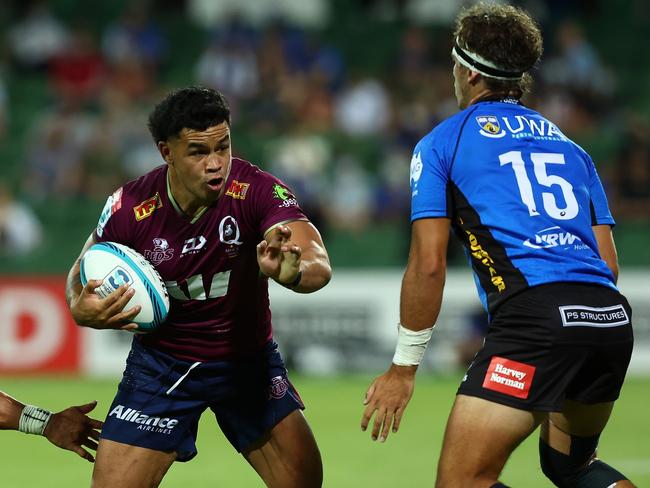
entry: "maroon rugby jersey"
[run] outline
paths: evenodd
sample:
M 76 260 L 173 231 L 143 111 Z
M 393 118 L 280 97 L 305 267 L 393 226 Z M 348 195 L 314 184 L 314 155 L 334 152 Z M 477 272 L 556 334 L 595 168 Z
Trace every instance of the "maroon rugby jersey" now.
M 156 268 L 165 282 L 170 296 L 170 312 L 164 324 L 156 331 L 138 337 L 143 343 L 182 359 L 196 361 L 231 359 L 258 352 L 272 337 L 268 290 L 268 279 L 260 274 L 256 256 L 256 246 L 270 228 L 279 223 L 306 219 L 295 198 L 281 181 L 244 160 L 233 158 L 225 194 L 197 218 L 191 219 L 181 213 L 168 190 L 166 164 L 124 185 L 108 198 L 94 235 L 96 240 L 119 242 L 143 254 Z

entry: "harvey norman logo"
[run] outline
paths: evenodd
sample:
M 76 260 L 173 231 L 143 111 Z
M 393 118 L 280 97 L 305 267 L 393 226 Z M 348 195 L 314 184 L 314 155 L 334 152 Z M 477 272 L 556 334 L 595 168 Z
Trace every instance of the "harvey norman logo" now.
M 583 243 L 579 237 L 569 232 L 563 232 L 559 226 L 554 226 L 542 230 L 536 233 L 534 237 L 523 242 L 523 245 L 533 249 L 563 247 L 567 249 L 572 246 L 576 249 L 584 249 L 588 247 Z
M 174 427 L 179 423 L 178 419 L 166 417 L 159 417 L 151 416 L 142 413 L 142 411 L 126 407 L 122 405 L 118 405 L 112 409 L 109 415 L 121 420 L 136 424 L 138 430 L 150 431 L 155 433 L 166 434 L 170 434 Z
M 484 379 L 482 387 L 488 389 L 519 398 L 526 399 L 528 396 L 534 374 L 536 368 L 526 364 L 500 357 L 494 356 L 491 361 Z

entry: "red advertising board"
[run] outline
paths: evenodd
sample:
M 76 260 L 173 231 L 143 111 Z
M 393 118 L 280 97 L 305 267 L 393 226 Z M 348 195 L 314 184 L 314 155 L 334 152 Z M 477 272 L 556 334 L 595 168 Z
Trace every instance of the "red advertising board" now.
M 61 276 L 36 276 L 14 277 L 0 276 L 0 374 L 31 373 L 78 372 L 80 364 L 80 332 L 70 316 L 65 299 L 65 278 Z

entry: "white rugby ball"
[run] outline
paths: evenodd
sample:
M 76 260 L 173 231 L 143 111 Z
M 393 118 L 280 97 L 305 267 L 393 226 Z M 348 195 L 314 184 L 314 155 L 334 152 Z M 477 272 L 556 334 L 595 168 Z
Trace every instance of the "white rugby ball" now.
M 129 247 L 113 242 L 94 243 L 83 255 L 80 265 L 80 276 L 83 287 L 90 280 L 102 280 L 102 284 L 94 291 L 103 299 L 123 284 L 127 284 L 135 290 L 135 293 L 124 309 L 139 305 L 142 310 L 131 320 L 139 326 L 138 332 L 149 332 L 159 327 L 166 317 L 169 311 L 169 299 L 165 284 L 156 270 L 147 259 Z

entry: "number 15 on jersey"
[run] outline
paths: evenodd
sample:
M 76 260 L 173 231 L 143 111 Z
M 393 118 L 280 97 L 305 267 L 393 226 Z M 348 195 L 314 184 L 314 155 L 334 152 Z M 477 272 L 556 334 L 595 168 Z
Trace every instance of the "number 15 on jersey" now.
M 573 186 L 565 179 L 557 175 L 548 175 L 547 170 L 547 165 L 565 165 L 564 155 L 560 153 L 531 153 L 530 156 L 533 166 L 535 178 L 538 184 L 544 187 L 551 188 L 559 185 L 566 206 L 559 207 L 555 195 L 549 191 L 542 191 L 541 194 L 544 210 L 550 217 L 560 220 L 569 220 L 575 218 L 579 211 L 579 206 L 573 190 Z M 521 151 L 511 151 L 498 156 L 501 166 L 511 164 L 514 172 L 522 202 L 527 206 L 530 216 L 536 216 L 540 215 L 537 209 L 532 185 L 527 173 Z

